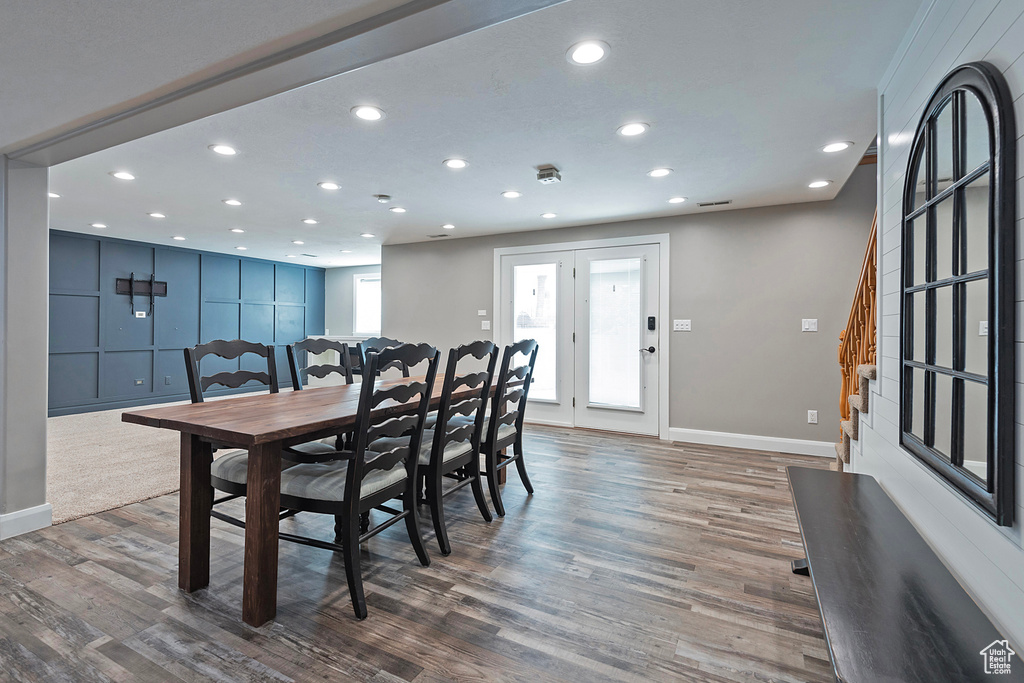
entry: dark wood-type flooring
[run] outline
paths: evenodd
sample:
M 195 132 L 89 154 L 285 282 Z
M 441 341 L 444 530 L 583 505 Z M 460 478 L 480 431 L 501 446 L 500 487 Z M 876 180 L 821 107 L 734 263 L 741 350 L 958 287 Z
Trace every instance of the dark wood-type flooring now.
M 243 531 L 213 520 L 211 587 L 189 595 L 177 590 L 177 495 L 169 495 L 0 542 L 0 679 L 7 681 L 417 681 L 831 681 L 814 593 L 808 578 L 791 574 L 788 561 L 803 555 L 785 474 L 785 465 L 826 466 L 825 459 L 682 444 L 575 430 L 528 427 L 525 443 L 529 470 L 537 493 L 528 498 L 513 471 L 505 488 L 506 517 L 488 525 L 481 520 L 468 490 L 446 500 L 453 555 L 438 554 L 425 508 L 422 521 L 433 561 L 429 568 L 420 567 L 401 524 L 365 543 L 362 558 L 369 618 L 361 623 L 353 617 L 341 558 L 323 550 L 281 543 L 278 618 L 257 630 L 241 622 Z M 333 519 L 305 513 L 282 523 L 282 530 L 332 536 Z

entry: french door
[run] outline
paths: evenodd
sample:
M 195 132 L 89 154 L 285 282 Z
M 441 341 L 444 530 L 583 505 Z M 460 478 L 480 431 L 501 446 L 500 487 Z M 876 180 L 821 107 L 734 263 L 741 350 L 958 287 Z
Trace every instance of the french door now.
M 500 341 L 504 344 L 528 337 L 538 340 L 539 349 L 530 395 L 529 421 L 651 435 L 659 433 L 659 308 L 659 244 L 636 245 L 503 255 L 500 262 Z

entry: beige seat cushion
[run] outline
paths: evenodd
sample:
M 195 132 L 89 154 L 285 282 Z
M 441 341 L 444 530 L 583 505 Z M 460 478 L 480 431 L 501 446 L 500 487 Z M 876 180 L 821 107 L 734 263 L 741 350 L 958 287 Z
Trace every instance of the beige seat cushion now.
M 336 452 L 335 444 L 337 437 L 331 437 L 327 439 L 299 444 L 291 447 L 291 449 L 306 456 L 315 457 L 327 456 Z M 286 452 L 283 457 L 289 457 Z
M 443 456 L 443 461 L 447 462 L 453 459 L 471 452 L 472 447 L 469 441 L 452 442 L 446 446 Z M 419 463 L 420 467 L 429 465 L 434 436 L 433 430 L 424 430 L 420 452 Z M 389 437 L 380 439 L 372 443 L 373 451 L 384 452 L 392 448 L 407 444 L 408 437 Z
M 281 487 L 281 494 L 307 500 L 330 502 L 342 502 L 345 498 L 345 486 L 348 464 L 346 460 L 333 462 L 295 465 L 282 472 Z M 365 476 L 362 482 L 360 495 L 365 498 L 385 488 L 406 480 L 407 474 L 404 463 L 398 463 L 388 471 L 374 470 Z
M 211 465 L 211 476 L 232 483 L 245 485 L 247 481 L 248 452 L 244 450 L 234 450 L 216 458 Z M 282 470 L 296 466 L 295 462 L 282 459 Z

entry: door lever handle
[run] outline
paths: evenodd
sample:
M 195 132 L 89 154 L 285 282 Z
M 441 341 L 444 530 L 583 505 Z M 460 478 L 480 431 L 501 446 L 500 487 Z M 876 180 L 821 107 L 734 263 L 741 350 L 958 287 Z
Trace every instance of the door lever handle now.
M 641 348 L 639 351 L 641 352 L 654 353 L 656 350 L 654 346 L 652 346 L 645 348 Z

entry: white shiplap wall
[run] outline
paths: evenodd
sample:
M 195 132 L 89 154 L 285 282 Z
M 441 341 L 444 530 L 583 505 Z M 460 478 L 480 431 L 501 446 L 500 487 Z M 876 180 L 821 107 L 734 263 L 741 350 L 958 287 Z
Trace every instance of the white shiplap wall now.
M 899 446 L 898 421 L 899 383 L 898 360 L 901 193 L 913 134 L 930 93 L 950 69 L 963 63 L 984 59 L 1004 72 L 1014 99 L 1018 135 L 1024 130 L 1024 0 L 932 0 L 925 2 L 879 86 L 880 202 L 880 312 L 879 377 L 871 397 L 870 416 L 862 427 L 860 443 L 853 457 L 853 470 L 874 475 L 999 628 L 1021 650 L 1024 645 L 1024 431 L 1024 291 L 1024 253 L 1022 181 L 1018 177 L 1017 224 L 1018 261 L 1017 402 L 1017 506 L 1014 527 L 998 527 L 940 479 Z M 1018 152 L 1018 170 L 1024 170 L 1024 151 Z M 1018 150 L 1024 147 L 1023 137 L 1018 140 Z

